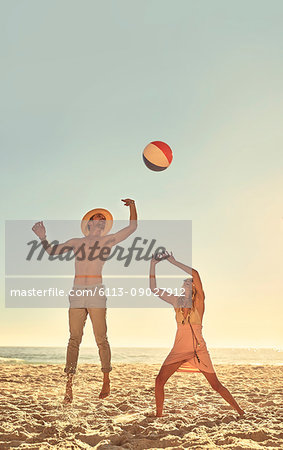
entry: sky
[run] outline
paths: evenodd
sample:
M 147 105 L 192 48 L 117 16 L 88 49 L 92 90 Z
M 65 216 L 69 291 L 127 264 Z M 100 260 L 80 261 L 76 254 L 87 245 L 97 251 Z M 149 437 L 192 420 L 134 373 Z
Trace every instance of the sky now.
M 0 1 L 1 102 L 0 107 L 1 148 L 1 254 L 0 345 L 65 346 L 68 339 L 67 309 L 5 309 L 5 254 L 10 251 L 5 245 L 5 220 L 80 220 L 87 211 L 96 207 L 108 208 L 116 220 L 127 220 L 128 212 L 120 200 L 126 197 L 135 199 L 139 218 L 145 220 L 192 220 L 192 263 L 201 276 L 206 297 L 206 307 L 203 331 L 208 347 L 282 347 L 283 279 L 282 275 L 283 225 L 283 167 L 282 138 L 283 94 L 282 26 L 283 6 L 281 1 L 177 1 L 76 1 L 68 0 L 41 2 L 28 0 L 22 1 Z M 172 309 L 135 309 L 109 309 L 107 313 L 109 340 L 112 346 L 171 347 L 176 326 Z M 171 146 L 174 155 L 172 165 L 164 172 L 156 173 L 146 168 L 141 157 L 144 147 L 153 140 L 162 140 Z M 89 322 L 85 331 L 83 346 L 95 345 Z

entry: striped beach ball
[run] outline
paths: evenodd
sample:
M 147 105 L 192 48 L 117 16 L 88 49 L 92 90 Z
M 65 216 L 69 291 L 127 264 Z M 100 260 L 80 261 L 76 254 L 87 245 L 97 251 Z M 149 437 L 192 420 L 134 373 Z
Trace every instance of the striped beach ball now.
M 172 162 L 173 156 L 171 148 L 165 143 L 161 141 L 153 141 L 146 146 L 143 152 L 143 160 L 145 164 L 150 170 L 157 171 L 162 171 L 168 168 Z

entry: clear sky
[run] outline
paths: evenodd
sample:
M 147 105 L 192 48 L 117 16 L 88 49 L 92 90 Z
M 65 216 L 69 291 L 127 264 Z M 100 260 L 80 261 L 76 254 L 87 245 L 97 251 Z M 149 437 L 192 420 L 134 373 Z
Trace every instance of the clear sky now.
M 67 309 L 4 309 L 4 250 L 4 219 L 80 219 L 89 208 L 102 207 L 109 209 L 116 219 L 127 219 L 128 212 L 119 199 L 129 197 L 136 199 L 139 217 L 143 219 L 191 219 L 193 224 L 193 265 L 200 273 L 206 295 L 204 334 L 208 346 L 282 347 L 283 261 L 283 187 L 282 118 L 283 114 L 282 1 L 181 1 L 77 1 L 67 0 L 42 2 L 9 0 L 0 2 L 1 100 L 0 109 L 1 145 L 1 266 L 0 345 L 65 345 L 68 338 Z M 109 339 L 112 346 L 172 346 L 175 330 L 174 311 L 157 309 L 108 310 Z M 142 164 L 141 153 L 146 144 L 153 140 L 162 140 L 171 145 L 175 156 L 171 167 L 162 173 L 151 172 Z M 94 340 L 88 323 L 83 345 L 93 345 Z

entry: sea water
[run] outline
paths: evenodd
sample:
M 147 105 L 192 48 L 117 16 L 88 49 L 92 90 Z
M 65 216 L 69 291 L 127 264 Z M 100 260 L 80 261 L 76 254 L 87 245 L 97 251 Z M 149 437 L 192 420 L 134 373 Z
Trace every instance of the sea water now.
M 270 348 L 209 348 L 210 355 L 214 364 L 234 364 L 241 365 L 245 364 L 252 365 L 283 365 L 283 351 Z M 64 364 L 66 353 L 66 347 L 0 347 L 0 364 Z M 159 364 L 163 362 L 170 350 L 169 348 L 115 347 L 111 348 L 112 356 L 112 363 L 128 363 L 133 364 L 138 363 Z M 95 346 L 91 348 L 81 347 L 79 358 L 79 363 L 99 363 L 99 360 L 97 348 Z

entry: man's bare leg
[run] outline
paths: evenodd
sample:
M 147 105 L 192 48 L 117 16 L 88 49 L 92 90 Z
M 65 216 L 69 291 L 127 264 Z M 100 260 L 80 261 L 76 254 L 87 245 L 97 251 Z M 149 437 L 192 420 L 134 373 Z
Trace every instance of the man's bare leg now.
M 103 380 L 102 390 L 101 391 L 98 398 L 103 399 L 110 395 L 110 379 L 108 371 L 107 373 L 104 373 Z
M 242 410 L 227 388 L 225 388 L 218 379 L 215 373 L 209 373 L 201 371 L 213 389 L 221 395 L 224 400 L 232 406 L 232 408 L 236 410 L 240 416 L 244 416 L 244 411 Z
M 73 374 L 68 374 L 67 377 L 66 389 L 65 396 L 63 401 L 64 405 L 67 405 L 72 403 L 73 399 L 72 385 L 73 381 Z
M 164 386 L 167 381 L 182 364 L 185 361 L 180 361 L 182 362 L 177 362 L 172 364 L 166 365 L 161 367 L 160 371 L 156 378 L 155 383 L 155 389 L 156 409 L 156 417 L 162 417 L 163 408 L 164 400 Z

